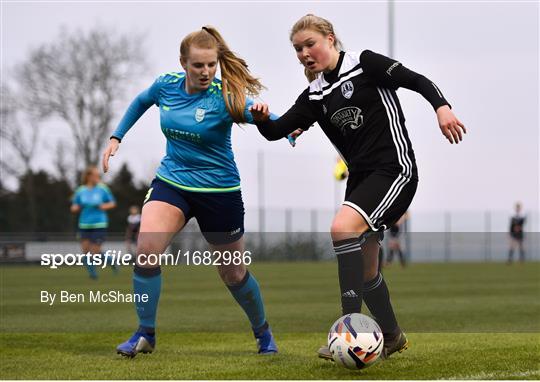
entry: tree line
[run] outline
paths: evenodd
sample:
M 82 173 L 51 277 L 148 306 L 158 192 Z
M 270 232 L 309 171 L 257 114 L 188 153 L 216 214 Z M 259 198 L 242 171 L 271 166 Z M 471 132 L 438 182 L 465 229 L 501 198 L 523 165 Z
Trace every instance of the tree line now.
M 71 199 L 77 186 L 73 187 L 67 182 L 42 169 L 38 171 L 26 174 L 20 178 L 17 189 L 9 191 L 0 181 L 0 233 L 29 233 L 42 234 L 75 232 L 77 228 L 77 216 L 70 213 Z M 125 231 L 128 212 L 130 206 L 135 205 L 141 207 L 149 186 L 136 182 L 133 175 L 128 166 L 124 163 L 108 185 L 116 200 L 118 206 L 109 212 L 109 232 L 119 233 Z M 28 187 L 28 182 L 32 182 L 32 188 Z
M 88 167 L 99 163 L 101 153 L 114 127 L 113 121 L 121 109 L 119 103 L 137 83 L 138 76 L 147 68 L 144 51 L 144 38 L 136 34 L 122 35 L 107 27 L 97 26 L 86 31 L 61 28 L 57 37 L 29 50 L 25 59 L 6 70 L 1 82 L 0 133 L 1 146 L 0 165 L 0 232 L 69 232 L 74 230 L 76 218 L 69 213 L 70 198 L 78 185 L 81 171 Z M 123 231 L 128 208 L 130 204 L 141 205 L 147 187 L 135 184 L 131 171 L 124 165 L 109 185 L 118 201 L 118 208 L 110 212 L 110 231 Z

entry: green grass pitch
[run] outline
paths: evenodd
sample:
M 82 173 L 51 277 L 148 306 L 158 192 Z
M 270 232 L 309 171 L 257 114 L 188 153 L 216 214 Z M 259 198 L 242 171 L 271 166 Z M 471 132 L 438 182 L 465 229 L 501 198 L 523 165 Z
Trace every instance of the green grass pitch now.
M 410 349 L 362 371 L 349 371 L 317 358 L 316 351 L 326 340 L 326 334 L 331 324 L 339 315 L 339 299 L 336 264 L 330 262 L 308 263 L 256 263 L 249 268 L 259 281 L 266 305 L 268 319 L 272 326 L 280 351 L 277 356 L 258 356 L 247 319 L 221 282 L 215 270 L 206 266 L 181 266 L 164 268 L 162 293 L 158 313 L 158 344 L 154 354 L 141 354 L 132 360 L 115 355 L 115 346 L 126 339 L 136 327 L 136 316 L 132 304 L 65 303 L 48 306 L 39 302 L 40 290 L 82 292 L 91 290 L 131 292 L 131 270 L 125 267 L 116 277 L 107 269 L 101 270 L 99 281 L 88 280 L 84 269 L 75 267 L 52 270 L 37 266 L 4 266 L 0 268 L 1 284 L 0 379 L 495 379 L 540 379 L 540 263 L 507 265 L 494 263 L 414 264 L 405 270 L 395 266 L 384 271 L 401 328 L 407 332 L 411 345 Z

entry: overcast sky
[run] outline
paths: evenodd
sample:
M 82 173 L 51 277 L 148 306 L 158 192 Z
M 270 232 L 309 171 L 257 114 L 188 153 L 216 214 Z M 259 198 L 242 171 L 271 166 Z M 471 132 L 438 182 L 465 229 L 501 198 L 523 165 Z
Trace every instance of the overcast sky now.
M 492 2 L 398 2 L 395 6 L 395 58 L 411 69 L 425 75 L 437 84 L 469 131 L 461 145 L 450 145 L 440 134 L 432 108 L 420 95 L 404 89 L 398 90 L 418 163 L 420 182 L 412 209 L 419 212 L 491 210 L 511 211 L 514 201 L 521 200 L 527 210 L 539 210 L 539 61 L 538 2 Z M 307 84 L 288 39 L 289 30 L 296 20 L 307 13 L 315 13 L 332 21 L 339 37 L 350 52 L 368 49 L 388 54 L 387 2 L 215 2 L 211 3 L 165 2 L 10 2 L 2 1 L 2 77 L 8 79 L 14 66 L 23 60 L 31 49 L 56 39 L 61 26 L 86 29 L 99 25 L 110 27 L 117 33 L 145 32 L 143 47 L 151 68 L 143 75 L 132 79 L 133 93 L 128 94 L 116 116 L 117 122 L 133 97 L 163 72 L 179 70 L 178 57 L 179 42 L 186 34 L 206 24 L 216 25 L 234 51 L 246 59 L 253 73 L 260 77 L 268 89 L 262 96 L 276 114 L 285 112 Z M 253 126 L 248 125 L 243 129 L 234 126 L 233 145 L 242 180 L 244 199 L 247 207 L 257 207 L 260 193 L 257 169 L 257 151 L 264 152 L 264 206 L 269 207 L 312 208 L 333 209 L 337 198 L 344 192 L 344 184 L 335 185 L 332 175 L 336 152 L 317 127 L 302 136 L 296 148 L 290 148 L 285 141 L 269 143 L 262 138 Z M 140 179 L 150 182 L 164 152 L 165 142 L 158 125 L 158 109 L 150 109 L 129 133 L 112 163 L 113 169 L 126 160 Z M 38 156 L 41 163 L 52 163 L 47 148 L 57 136 L 68 133 L 65 125 L 47 125 L 46 140 Z

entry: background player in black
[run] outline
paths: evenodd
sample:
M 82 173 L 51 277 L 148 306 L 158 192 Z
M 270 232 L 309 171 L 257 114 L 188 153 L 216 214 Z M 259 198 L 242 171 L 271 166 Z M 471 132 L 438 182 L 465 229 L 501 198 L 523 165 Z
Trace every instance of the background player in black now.
M 515 249 L 519 250 L 520 261 L 524 263 L 525 257 L 525 253 L 523 245 L 524 235 L 523 229 L 525 222 L 526 218 L 521 214 L 522 206 L 520 202 L 515 203 L 515 215 L 511 217 L 510 222 L 510 246 L 508 258 L 508 262 L 509 264 L 513 262 L 513 254 Z
M 385 338 L 382 356 L 386 357 L 407 347 L 407 340 L 398 325 L 391 305 L 387 286 L 379 271 L 378 254 L 382 232 L 403 215 L 411 203 L 417 184 L 417 173 L 414 155 L 404 124 L 405 119 L 395 92 L 399 86 L 419 92 L 436 110 L 439 127 L 450 143 L 459 143 L 466 128 L 455 116 L 437 86 L 425 77 L 409 70 L 395 60 L 367 50 L 360 53 L 344 52 L 330 22 L 314 15 L 305 15 L 292 28 L 290 38 L 299 60 L 303 65 L 310 85 L 298 98 L 295 104 L 278 120 L 270 121 L 268 106 L 264 104 L 254 104 L 251 110 L 260 132 L 269 140 L 277 140 L 298 129 L 306 130 L 316 121 L 346 162 L 350 172 L 344 203 L 332 222 L 331 233 L 338 262 L 338 269 L 343 314 L 360 312 L 362 298 L 381 327 Z M 331 358 L 328 348 L 324 347 L 319 350 L 321 358 Z
M 141 219 L 140 208 L 134 205 L 129 208 L 129 214 L 127 218 L 127 223 L 125 235 L 127 253 L 134 255 L 137 245 L 137 241 L 140 228 Z
M 406 261 L 402 247 L 400 237 L 403 232 L 403 228 L 404 222 L 407 217 L 407 213 L 405 213 L 400 219 L 392 224 L 389 230 L 388 249 L 388 254 L 386 260 L 386 266 L 390 265 L 393 261 L 394 255 L 397 254 L 399 258 L 400 263 L 402 267 L 406 267 Z

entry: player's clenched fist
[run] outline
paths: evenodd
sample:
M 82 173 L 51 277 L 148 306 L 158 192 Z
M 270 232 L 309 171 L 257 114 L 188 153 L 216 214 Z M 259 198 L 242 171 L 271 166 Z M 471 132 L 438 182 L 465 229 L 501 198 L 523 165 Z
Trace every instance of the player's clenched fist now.
M 249 109 L 252 115 L 255 122 L 263 122 L 268 120 L 270 116 L 268 105 L 263 103 L 254 103 Z

